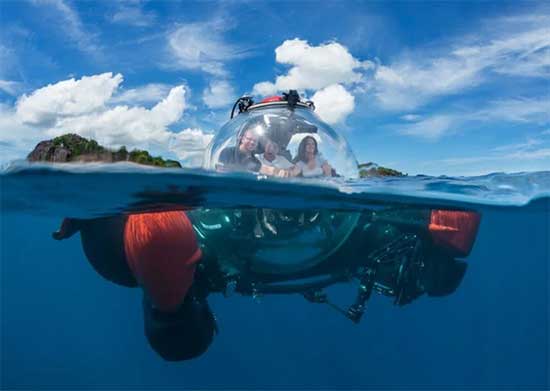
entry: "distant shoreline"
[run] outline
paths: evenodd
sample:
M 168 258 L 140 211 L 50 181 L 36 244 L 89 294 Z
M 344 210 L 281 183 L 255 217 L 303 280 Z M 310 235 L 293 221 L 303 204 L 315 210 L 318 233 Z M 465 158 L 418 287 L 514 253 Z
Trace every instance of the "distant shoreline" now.
M 144 165 L 171 168 L 182 168 L 181 164 L 177 161 L 173 160 L 166 160 L 160 157 L 153 157 L 147 151 L 135 149 L 128 152 L 125 146 L 121 146 L 118 150 L 111 150 L 100 145 L 94 140 L 89 140 L 78 135 L 69 133 L 52 139 L 39 142 L 33 150 L 27 157 L 27 161 L 36 162 L 68 163 L 75 162 L 96 162 L 113 163 L 126 161 Z

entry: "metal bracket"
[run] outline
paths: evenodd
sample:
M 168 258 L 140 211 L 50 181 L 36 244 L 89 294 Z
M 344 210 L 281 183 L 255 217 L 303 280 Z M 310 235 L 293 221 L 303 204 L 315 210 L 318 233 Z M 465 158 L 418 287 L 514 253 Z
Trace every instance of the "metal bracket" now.
M 397 238 L 383 247 L 372 252 L 369 256 L 369 266 L 358 270 L 358 275 L 360 284 L 355 301 L 346 311 L 330 302 L 326 294 L 321 290 L 306 292 L 303 296 L 309 301 L 315 303 L 327 304 L 345 316 L 356 324 L 360 322 L 366 310 L 367 303 L 372 294 L 373 290 L 388 295 L 395 295 L 395 303 L 401 305 L 406 303 L 407 297 L 406 293 L 407 274 L 411 265 L 417 261 L 421 246 L 421 242 L 417 236 L 405 234 Z M 380 265 L 395 262 L 399 267 L 394 289 L 376 283 L 377 275 Z
M 371 297 L 374 285 L 376 273 L 376 268 L 368 268 L 360 280 L 360 284 L 356 299 L 354 304 L 350 306 L 346 314 L 347 317 L 355 323 L 359 323 L 366 309 L 366 303 Z

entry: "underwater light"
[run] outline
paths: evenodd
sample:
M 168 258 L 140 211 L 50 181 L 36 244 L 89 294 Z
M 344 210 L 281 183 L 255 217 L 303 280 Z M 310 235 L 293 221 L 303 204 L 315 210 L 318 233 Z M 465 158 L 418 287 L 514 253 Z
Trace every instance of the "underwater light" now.
M 480 222 L 480 215 L 474 212 L 466 211 L 438 210 L 431 210 L 429 229 L 432 238 L 436 244 L 445 247 L 449 250 L 455 251 L 457 256 L 467 256 L 470 252 L 473 246 L 477 233 Z

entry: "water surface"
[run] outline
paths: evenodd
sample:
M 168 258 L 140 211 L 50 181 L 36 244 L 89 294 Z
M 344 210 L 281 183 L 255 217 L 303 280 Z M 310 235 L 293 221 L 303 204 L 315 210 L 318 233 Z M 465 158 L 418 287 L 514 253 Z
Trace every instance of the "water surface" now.
M 230 177 L 199 171 L 159 170 L 123 165 L 56 166 L 16 164 L 4 169 L 1 178 L 1 387 L 56 388 L 106 387 L 283 388 L 365 388 L 369 386 L 419 388 L 547 388 L 549 384 L 549 278 L 550 172 L 502 174 L 463 178 L 417 177 L 306 183 L 267 180 L 245 175 Z M 387 297 L 373 296 L 362 322 L 357 326 L 328 307 L 308 303 L 300 295 L 266 296 L 254 301 L 251 297 L 211 295 L 209 299 L 221 329 L 207 353 L 195 361 L 167 364 L 150 349 L 143 335 L 140 290 L 126 289 L 102 280 L 86 261 L 77 236 L 59 243 L 50 238 L 64 216 L 93 217 L 131 210 L 202 207 L 217 208 L 313 208 L 358 211 L 371 208 L 383 208 L 389 204 L 468 208 L 482 213 L 481 225 L 465 278 L 455 294 L 441 298 L 423 296 L 408 306 L 396 307 Z M 339 284 L 330 290 L 335 301 L 348 305 L 357 288 Z

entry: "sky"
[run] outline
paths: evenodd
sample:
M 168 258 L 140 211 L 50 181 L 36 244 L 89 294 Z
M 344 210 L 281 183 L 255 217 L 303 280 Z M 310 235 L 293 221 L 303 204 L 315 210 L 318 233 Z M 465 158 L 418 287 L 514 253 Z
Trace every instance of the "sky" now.
M 39 141 L 70 132 L 93 138 L 107 147 L 142 148 L 192 167 L 200 164 L 202 152 L 215 133 L 228 119 L 233 102 L 242 94 L 252 94 L 258 99 L 293 88 L 316 103 L 316 112 L 347 139 L 359 162 L 373 162 L 414 175 L 479 175 L 488 173 L 550 170 L 550 7 L 543 2 L 466 2 L 400 2 L 324 1 L 290 2 L 232 1 L 216 2 L 140 1 L 0 0 L 0 163 L 25 157 Z

